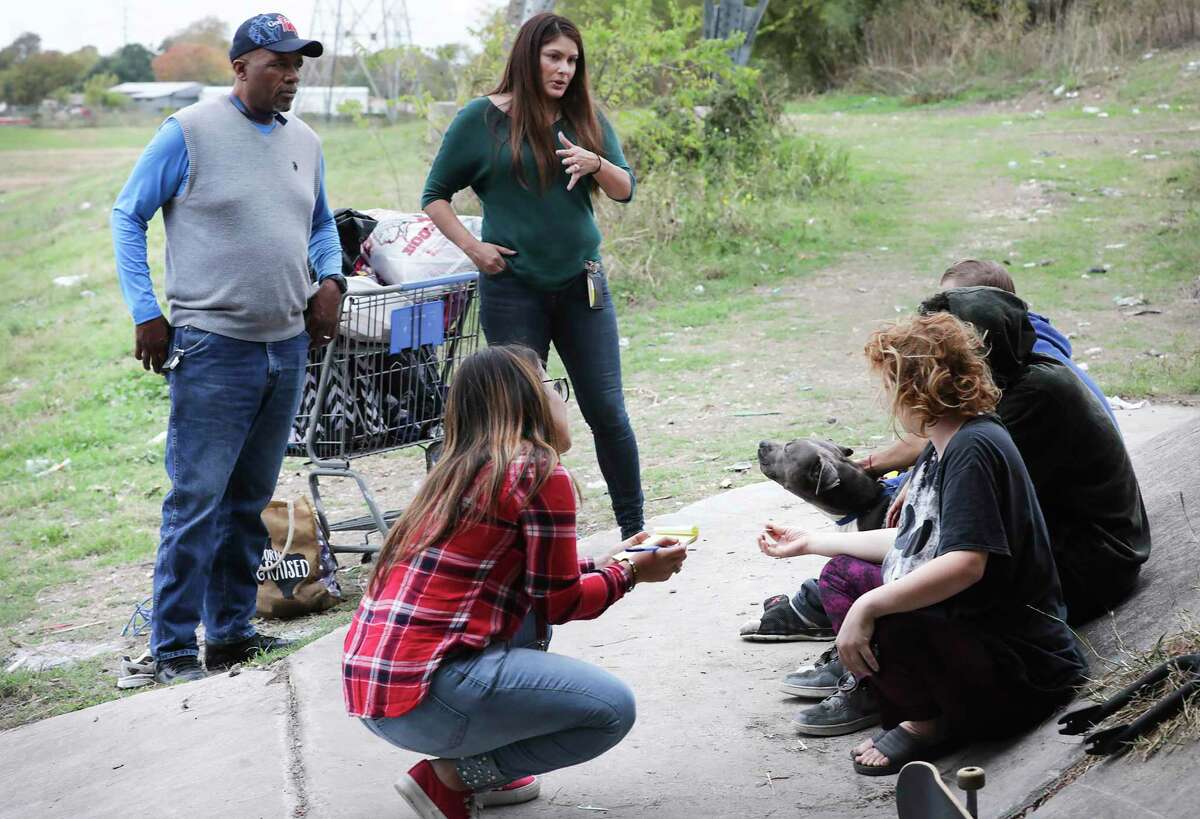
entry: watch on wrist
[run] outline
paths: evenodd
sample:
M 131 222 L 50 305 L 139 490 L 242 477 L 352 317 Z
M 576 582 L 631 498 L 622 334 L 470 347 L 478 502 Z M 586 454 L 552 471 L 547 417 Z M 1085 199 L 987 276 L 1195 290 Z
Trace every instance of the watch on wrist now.
M 323 284 L 327 281 L 333 281 L 336 285 L 343 296 L 346 293 L 348 288 L 347 280 L 343 274 L 339 273 L 327 276 L 320 280 L 320 283 Z

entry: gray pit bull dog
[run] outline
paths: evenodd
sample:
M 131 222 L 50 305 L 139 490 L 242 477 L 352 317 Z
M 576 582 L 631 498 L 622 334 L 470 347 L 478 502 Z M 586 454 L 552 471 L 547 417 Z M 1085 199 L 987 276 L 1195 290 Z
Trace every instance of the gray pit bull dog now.
M 828 440 L 795 439 L 785 444 L 768 441 L 761 441 L 758 448 L 759 466 L 764 475 L 814 506 L 836 521 L 845 521 L 845 527 L 866 531 L 881 528 L 888 505 L 883 486 L 850 459 L 854 449 L 839 446 Z
M 826 514 L 843 530 L 868 530 L 882 528 L 889 502 L 883 486 L 848 458 L 854 451 L 825 440 L 796 439 L 785 444 L 762 441 L 758 449 L 758 460 L 763 474 Z M 744 623 L 739 630 L 741 638 L 753 642 L 814 641 L 832 640 L 835 634 L 821 605 L 817 580 L 809 579 L 794 597 L 784 594 L 773 595 L 764 600 L 761 618 Z M 784 688 L 795 695 L 796 690 Z

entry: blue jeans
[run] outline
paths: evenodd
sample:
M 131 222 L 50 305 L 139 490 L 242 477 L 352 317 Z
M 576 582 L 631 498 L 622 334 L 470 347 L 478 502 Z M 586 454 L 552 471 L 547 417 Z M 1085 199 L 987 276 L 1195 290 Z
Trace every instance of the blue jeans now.
M 269 536 L 260 516 L 274 492 L 290 429 L 300 400 L 309 343 L 307 332 L 281 342 L 246 342 L 187 326 L 173 328 L 168 364 L 179 355 L 176 365 L 167 373 L 171 404 L 165 463 L 171 487 L 163 502 L 161 535 L 154 575 L 151 651 L 157 661 L 198 653 L 196 626 L 203 621 L 209 645 L 232 644 L 253 636 L 257 588 L 254 574 Z
M 520 343 L 532 348 L 545 362 L 551 342 L 562 359 L 584 418 L 593 434 L 598 463 L 608 488 L 614 514 L 624 539 L 641 530 L 644 524 L 643 499 L 637 442 L 629 421 L 623 397 L 616 314 L 606 280 L 602 291 L 603 309 L 593 310 L 588 305 L 586 276 L 581 273 L 561 290 L 548 292 L 533 290 L 510 273 L 480 276 L 480 321 L 489 345 Z
M 521 631 L 512 641 L 446 660 L 435 673 L 425 699 L 413 710 L 397 718 L 363 719 L 365 726 L 378 736 L 399 747 L 427 755 L 457 760 L 456 769 L 472 790 L 481 790 L 524 777 L 578 764 L 597 757 L 620 742 L 634 724 L 636 713 L 634 695 L 627 685 L 609 673 L 586 662 L 528 647 L 533 641 L 532 617 L 527 619 Z

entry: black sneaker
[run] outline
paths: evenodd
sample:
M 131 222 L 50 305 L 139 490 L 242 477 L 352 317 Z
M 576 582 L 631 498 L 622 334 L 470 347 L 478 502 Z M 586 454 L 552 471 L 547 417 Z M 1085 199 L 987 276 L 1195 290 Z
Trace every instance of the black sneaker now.
M 799 668 L 784 678 L 782 689 L 785 693 L 793 696 L 813 698 L 825 698 L 837 693 L 839 681 L 846 673 L 835 646 L 828 649 L 813 663 Z
M 208 676 L 200 664 L 197 657 L 193 655 L 185 655 L 155 663 L 154 680 L 157 684 L 168 685 L 202 679 Z
M 251 637 L 237 643 L 225 645 L 206 645 L 205 664 L 209 670 L 222 670 L 236 664 L 249 661 L 262 654 L 291 646 L 296 641 L 267 635 L 256 634 Z
M 852 674 L 847 673 L 843 677 L 835 693 L 816 705 L 801 712 L 793 720 L 797 732 L 805 735 L 816 736 L 839 736 L 852 733 L 879 723 L 881 719 L 878 702 L 869 680 L 857 681 Z
M 776 595 L 764 601 L 764 611 L 759 619 L 749 621 L 741 627 L 739 633 L 742 639 L 753 642 L 821 641 L 833 640 L 835 636 L 832 628 L 820 626 L 797 612 L 790 599 L 783 595 Z

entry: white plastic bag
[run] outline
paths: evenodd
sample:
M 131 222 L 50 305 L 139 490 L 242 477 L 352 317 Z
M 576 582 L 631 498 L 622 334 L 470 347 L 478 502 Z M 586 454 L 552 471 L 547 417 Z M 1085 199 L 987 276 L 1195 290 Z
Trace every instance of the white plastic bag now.
M 379 222 L 364 246 L 364 252 L 371 267 L 384 285 L 407 284 L 472 271 L 474 266 L 470 259 L 435 227 L 431 219 L 425 213 L 405 213 L 382 209 L 365 211 Z M 481 238 L 482 218 L 474 216 L 460 216 L 461 221 L 476 238 Z

